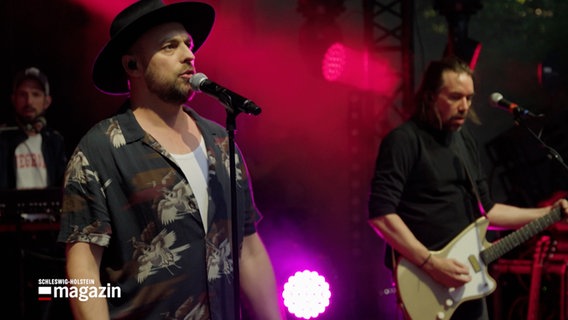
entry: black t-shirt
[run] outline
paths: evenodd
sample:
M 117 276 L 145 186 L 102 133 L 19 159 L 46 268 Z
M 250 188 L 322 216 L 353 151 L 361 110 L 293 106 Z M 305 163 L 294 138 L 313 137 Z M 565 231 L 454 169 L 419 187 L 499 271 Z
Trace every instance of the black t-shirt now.
M 369 205 L 369 214 L 371 218 L 397 212 L 420 242 L 432 250 L 439 250 L 464 229 L 468 225 L 481 215 L 475 190 L 476 188 L 483 208 L 487 211 L 493 207 L 494 203 L 490 198 L 487 182 L 481 167 L 476 142 L 465 128 L 457 132 L 448 132 L 437 130 L 415 120 L 411 119 L 389 133 L 383 140 L 381 144 L 372 181 Z M 474 180 L 475 188 L 471 187 Z

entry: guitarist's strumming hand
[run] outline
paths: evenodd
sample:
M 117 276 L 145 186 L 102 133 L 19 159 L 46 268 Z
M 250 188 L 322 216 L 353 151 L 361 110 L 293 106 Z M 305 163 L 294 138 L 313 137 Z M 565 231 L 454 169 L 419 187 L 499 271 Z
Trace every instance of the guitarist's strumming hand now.
M 459 287 L 472 280 L 467 266 L 454 259 L 439 257 L 432 255 L 422 268 L 435 280 L 441 284 L 449 288 L 454 288 Z

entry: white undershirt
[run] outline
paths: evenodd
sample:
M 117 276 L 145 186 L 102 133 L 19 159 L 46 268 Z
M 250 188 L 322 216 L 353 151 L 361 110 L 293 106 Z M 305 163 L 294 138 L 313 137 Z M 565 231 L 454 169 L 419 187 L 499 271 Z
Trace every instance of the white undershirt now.
M 207 221 L 208 217 L 208 187 L 207 183 L 208 173 L 208 165 L 204 140 L 201 138 L 199 147 L 192 152 L 185 154 L 172 154 L 173 157 L 182 170 L 192 189 L 198 205 L 198 206 L 205 231 L 206 233 L 208 229 Z
M 42 142 L 42 137 L 39 133 L 30 137 L 18 145 L 19 146 L 15 149 L 16 175 L 16 188 L 20 189 L 43 188 L 47 187 L 47 172 L 41 148 Z

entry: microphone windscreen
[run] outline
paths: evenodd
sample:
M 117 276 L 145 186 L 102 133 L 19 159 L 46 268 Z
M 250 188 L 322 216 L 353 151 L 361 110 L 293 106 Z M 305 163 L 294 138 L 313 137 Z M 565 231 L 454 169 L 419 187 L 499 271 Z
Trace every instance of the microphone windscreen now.
M 200 91 L 201 90 L 201 86 L 204 81 L 208 79 L 206 75 L 202 73 L 197 73 L 192 76 L 191 77 L 189 81 L 191 88 L 196 91 Z
M 497 106 L 502 99 L 503 99 L 503 95 L 497 92 L 495 92 L 491 94 L 490 99 L 490 103 L 495 106 Z

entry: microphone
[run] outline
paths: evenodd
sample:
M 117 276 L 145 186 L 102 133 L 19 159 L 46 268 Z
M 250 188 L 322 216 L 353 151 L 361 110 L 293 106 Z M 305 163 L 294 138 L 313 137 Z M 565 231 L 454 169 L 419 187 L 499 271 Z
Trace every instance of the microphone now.
M 230 108 L 232 107 L 249 114 L 257 115 L 261 113 L 261 108 L 252 101 L 241 96 L 208 79 L 206 75 L 202 73 L 197 73 L 191 76 L 189 81 L 190 85 L 193 90 L 203 92 L 216 98 Z
M 17 126 L 6 126 L 5 124 L 1 124 L 0 127 L 0 133 L 6 131 L 17 131 L 22 130 L 27 132 L 32 131 L 38 133 L 47 125 L 47 121 L 45 117 L 43 116 L 39 116 L 32 121 L 28 123 L 24 124 L 21 124 Z
M 502 94 L 497 92 L 493 92 L 490 97 L 490 104 L 495 107 L 508 111 L 518 117 L 532 117 L 534 118 L 539 117 L 528 110 L 520 106 L 519 105 L 504 98 Z

